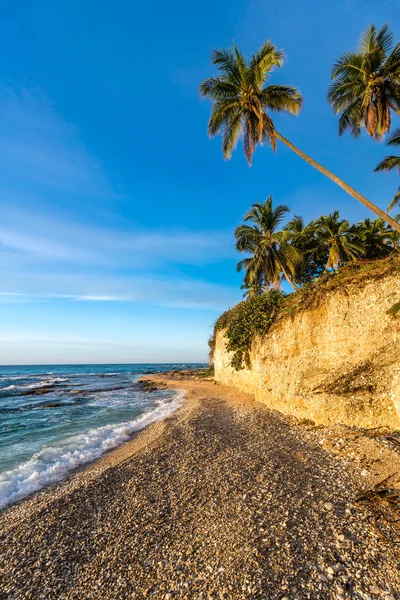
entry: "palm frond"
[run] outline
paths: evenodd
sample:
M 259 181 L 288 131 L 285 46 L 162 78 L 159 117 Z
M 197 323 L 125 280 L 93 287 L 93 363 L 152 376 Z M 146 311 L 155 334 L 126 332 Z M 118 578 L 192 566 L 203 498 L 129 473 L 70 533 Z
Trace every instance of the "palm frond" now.
M 218 101 L 228 99 L 235 98 L 240 94 L 240 89 L 236 84 L 225 79 L 217 78 L 208 78 L 202 82 L 199 88 L 202 97 L 206 97 L 208 96 L 214 100 Z
M 249 65 L 247 79 L 247 83 L 251 85 L 256 89 L 260 89 L 267 79 L 268 75 L 272 68 L 282 66 L 283 62 L 283 55 L 282 51 L 278 50 L 270 40 L 267 40 L 261 47 L 252 57 L 249 62 Z
M 388 26 L 383 26 L 379 31 L 372 25 L 362 34 L 358 51 L 342 54 L 333 65 L 331 73 L 333 81 L 328 91 L 327 98 L 335 114 L 341 114 L 338 125 L 340 135 L 348 129 L 354 137 L 359 137 L 362 125 L 373 139 L 380 141 L 391 128 L 391 110 L 400 115 L 400 46 L 393 47 L 393 35 Z
M 211 57 L 212 63 L 217 66 L 219 71 L 223 73 L 222 77 L 225 79 L 230 79 L 232 83 L 240 85 L 242 80 L 240 69 L 233 51 L 229 49 L 222 48 L 221 50 L 213 50 Z
M 248 112 L 244 119 L 244 126 L 243 137 L 242 137 L 244 153 L 249 165 L 253 164 L 252 163 L 252 159 L 254 151 L 260 139 L 258 124 L 258 120 L 257 116 L 252 113 Z
M 397 192 L 387 208 L 388 212 L 390 212 L 395 206 L 399 206 L 400 204 L 400 187 L 399 187 Z M 395 220 L 398 220 L 396 217 Z M 400 215 L 396 215 L 399 217 Z
M 381 29 L 379 33 L 376 35 L 375 40 L 376 45 L 383 53 L 385 55 L 390 52 L 393 47 L 394 38 L 392 33 L 389 29 L 389 25 L 385 24 Z
M 339 131 L 339 135 L 341 135 L 348 129 L 350 129 L 353 136 L 358 137 L 361 133 L 361 128 L 360 124 L 363 117 L 363 113 L 361 100 L 358 98 L 348 106 L 348 107 L 344 109 L 339 119 L 338 126 Z
M 340 76 L 345 77 L 349 79 L 357 78 L 365 75 L 363 67 L 363 62 L 362 58 L 359 54 L 352 52 L 346 53 L 340 56 L 334 63 L 331 70 L 331 78 L 335 79 Z
M 370 25 L 361 35 L 359 45 L 361 51 L 366 54 L 371 51 L 375 44 L 376 36 L 376 25 Z
M 267 109 L 279 112 L 283 110 L 297 116 L 303 105 L 303 99 L 299 91 L 295 87 L 276 84 L 274 85 L 270 85 L 263 89 L 261 96 L 262 105 Z
M 394 169 L 396 169 L 400 172 L 400 156 L 397 156 L 392 155 L 385 157 L 377 166 L 374 170 L 374 172 L 385 171 L 390 171 Z
M 242 114 L 239 110 L 229 121 L 227 124 L 223 134 L 222 148 L 224 159 L 229 159 L 231 156 L 233 151 L 236 147 L 241 134 L 242 126 Z
M 294 215 L 292 219 L 288 222 L 285 229 L 292 233 L 301 233 L 304 229 L 305 225 L 304 222 L 304 218 L 298 215 Z
M 400 146 L 400 128 L 395 129 L 389 137 L 386 144 L 389 146 Z
M 221 101 L 215 102 L 213 108 L 208 125 L 208 133 L 211 138 L 218 134 L 230 123 L 234 120 L 240 110 L 240 103 L 235 100 L 223 100 Z
M 395 78 L 398 77 L 399 72 L 400 56 L 400 42 L 396 44 L 396 45 L 390 54 L 382 67 L 381 72 L 381 76 L 386 77 L 391 76 Z

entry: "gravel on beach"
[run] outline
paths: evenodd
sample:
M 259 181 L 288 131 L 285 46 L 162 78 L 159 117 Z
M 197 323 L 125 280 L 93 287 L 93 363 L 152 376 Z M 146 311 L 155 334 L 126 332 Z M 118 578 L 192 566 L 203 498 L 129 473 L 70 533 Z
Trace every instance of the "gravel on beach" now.
M 249 396 L 208 382 L 190 383 L 184 407 L 163 422 L 155 424 L 93 466 L 3 512 L 0 516 L 0 600 L 23 599 L 113 600 L 126 599 L 276 599 L 281 600 L 326 599 L 400 599 L 399 547 L 383 541 L 364 513 L 354 505 L 354 498 L 365 480 L 356 464 L 326 449 L 320 428 L 307 427 L 252 401 Z

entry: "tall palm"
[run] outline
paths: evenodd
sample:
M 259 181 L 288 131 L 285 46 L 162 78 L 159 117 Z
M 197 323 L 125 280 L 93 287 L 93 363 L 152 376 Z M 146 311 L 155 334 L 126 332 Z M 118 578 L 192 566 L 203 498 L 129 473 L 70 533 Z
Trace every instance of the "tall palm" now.
M 285 229 L 289 232 L 291 242 L 302 254 L 303 260 L 300 264 L 296 265 L 295 278 L 296 283 L 303 284 L 313 280 L 313 279 L 324 271 L 328 255 L 326 246 L 322 243 L 318 236 L 315 220 L 305 225 L 304 219 L 300 216 L 295 215 L 286 225 Z
M 400 156 L 390 155 L 382 160 L 377 166 L 374 171 L 376 172 L 383 171 L 390 171 L 396 169 L 400 174 Z M 400 146 L 400 128 L 397 128 L 389 137 L 387 143 L 388 146 Z M 400 186 L 397 193 L 394 197 L 388 207 L 388 211 L 392 210 L 392 208 L 400 203 Z
M 251 255 L 238 263 L 237 267 L 238 271 L 245 269 L 244 283 L 246 287 L 253 285 L 273 285 L 275 289 L 280 287 L 282 277 L 288 281 L 294 289 L 298 289 L 293 279 L 296 266 L 301 260 L 301 255 L 297 249 L 289 243 L 290 237 L 288 231 L 276 231 L 289 209 L 284 205 L 279 205 L 274 209 L 272 196 L 269 196 L 264 203 L 254 203 L 244 217 L 245 224 L 238 226 L 235 231 L 236 247 L 239 252 L 245 252 Z
M 359 137 L 362 125 L 374 140 L 381 140 L 384 135 L 391 130 L 391 110 L 400 116 L 400 43 L 394 46 L 393 35 L 386 24 L 379 32 L 372 24 L 361 36 L 358 52 L 344 53 L 333 65 L 331 74 L 333 81 L 328 92 L 328 100 L 336 114 L 340 114 L 339 123 L 339 135 L 349 129 L 354 137 Z
M 273 69 L 283 65 L 283 54 L 268 40 L 248 62 L 236 46 L 232 49 L 214 50 L 211 58 L 218 71 L 217 77 L 206 78 L 200 86 L 201 95 L 212 99 L 213 105 L 208 127 L 210 137 L 222 134 L 223 157 L 228 160 L 241 137 L 245 155 L 250 165 L 256 145 L 267 143 L 275 150 L 277 139 L 289 147 L 309 164 L 325 175 L 376 214 L 387 221 L 400 232 L 400 225 L 382 210 L 343 181 L 303 152 L 276 130 L 270 112 L 286 112 L 295 115 L 300 111 L 302 104 L 301 94 L 295 87 L 277 84 L 267 84 Z
M 316 224 L 318 235 L 321 243 L 325 244 L 329 252 L 326 268 L 336 269 L 341 264 L 348 261 L 352 261 L 357 259 L 364 254 L 364 249 L 361 243 L 355 241 L 349 230 L 349 221 L 339 219 L 339 212 L 335 211 L 329 215 L 320 217 Z

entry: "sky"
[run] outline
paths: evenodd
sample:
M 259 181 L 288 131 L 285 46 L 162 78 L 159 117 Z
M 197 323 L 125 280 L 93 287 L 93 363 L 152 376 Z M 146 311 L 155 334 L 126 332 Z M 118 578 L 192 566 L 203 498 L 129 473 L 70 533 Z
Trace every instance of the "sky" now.
M 207 360 L 207 340 L 218 315 L 241 299 L 241 275 L 237 274 L 233 232 L 251 203 L 263 201 L 269 194 L 309 220 L 337 209 L 346 219 L 357 220 L 373 215 L 281 144 L 275 154 L 268 147 L 257 148 L 251 169 L 246 164 L 240 145 L 229 163 L 222 160 L 220 139 L 208 140 L 206 128 L 211 104 L 198 96 L 199 82 L 215 73 L 209 59 L 212 49 L 236 44 L 249 56 L 268 38 L 285 51 L 285 64 L 270 81 L 299 86 L 304 98 L 304 108 L 298 117 L 278 115 L 274 122 L 282 134 L 384 209 L 397 188 L 396 174 L 373 174 L 374 167 L 386 153 L 385 146 L 363 137 L 337 136 L 337 119 L 325 100 L 332 62 L 342 53 L 354 49 L 363 30 L 372 23 L 379 27 L 388 22 L 400 40 L 399 0 L 339 0 L 334 3 L 317 0 L 283 0 L 272 5 L 264 0 L 205 0 L 201 2 L 138 0 L 23 0 L 19 2 L 0 0 L 0 241 L 0 364 L 203 362 Z

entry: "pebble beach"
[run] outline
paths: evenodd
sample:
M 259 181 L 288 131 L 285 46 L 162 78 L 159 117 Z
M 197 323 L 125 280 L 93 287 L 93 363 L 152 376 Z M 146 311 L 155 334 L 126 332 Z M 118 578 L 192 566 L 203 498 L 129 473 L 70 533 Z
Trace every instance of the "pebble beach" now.
M 152 424 L 129 441 L 90 466 L 24 500 L 0 513 L 0 600 L 22 599 L 41 600 L 126 599 L 273 599 L 282 600 L 329 599 L 344 600 L 348 598 L 400 600 L 399 546 L 384 539 L 371 522 L 371 516 L 354 503 L 358 493 L 400 468 L 399 451 L 360 434 L 356 443 L 353 431 L 317 427 L 296 421 L 253 401 L 251 396 L 205 379 L 159 376 L 157 380 L 166 382 L 170 388 L 185 389 L 186 399 L 182 408 L 162 421 Z

